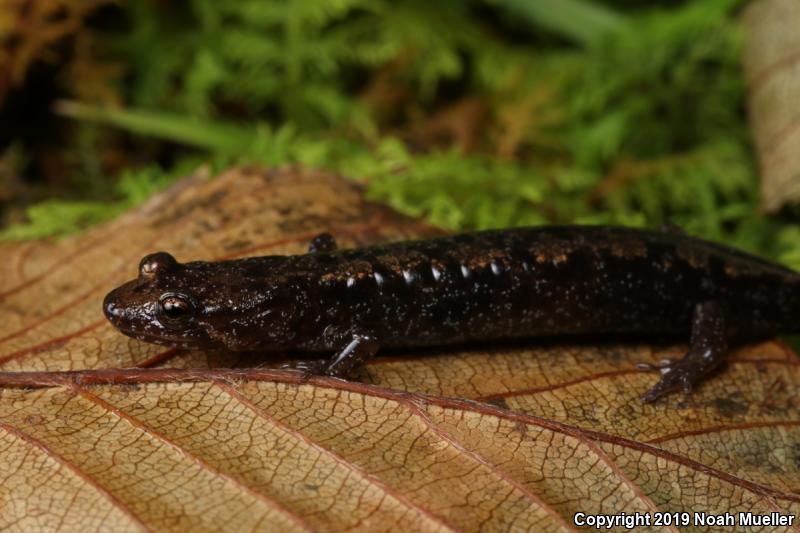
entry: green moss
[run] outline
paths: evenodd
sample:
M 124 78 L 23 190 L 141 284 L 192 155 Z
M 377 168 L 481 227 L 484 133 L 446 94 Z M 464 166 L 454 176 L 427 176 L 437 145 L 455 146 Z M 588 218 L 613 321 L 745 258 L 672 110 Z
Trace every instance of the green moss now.
M 30 224 L 5 230 L 6 239 L 68 233 L 129 208 L 200 160 L 217 169 L 249 161 L 271 166 L 291 162 L 326 168 L 366 183 L 371 197 L 410 214 L 453 229 L 552 223 L 611 223 L 650 227 L 673 222 L 702 237 L 730 243 L 800 268 L 800 225 L 796 216 L 768 217 L 758 212 L 758 177 L 744 111 L 745 89 L 740 63 L 741 37 L 737 18 L 738 0 L 707 0 L 664 7 L 615 10 L 615 3 L 578 0 L 547 9 L 516 0 L 430 2 L 362 0 L 266 2 L 253 0 L 189 1 L 187 14 L 177 17 L 169 4 L 138 0 L 123 8 L 133 31 L 108 35 L 109 49 L 129 71 L 119 96 L 128 106 L 109 108 L 90 102 L 65 102 L 57 109 L 82 125 L 95 124 L 131 133 L 133 141 L 192 150 L 171 167 L 128 171 L 116 192 L 117 203 L 51 202 L 30 210 Z M 483 111 L 472 123 L 465 113 L 450 117 L 444 136 L 458 131 L 460 142 L 437 140 L 436 118 L 465 103 Z M 86 174 L 97 175 L 98 154 L 86 153 Z
M 141 169 L 127 171 L 119 176 L 115 186 L 118 200 L 110 202 L 65 200 L 59 199 L 50 200 L 32 205 L 26 211 L 27 222 L 12 225 L 0 231 L 0 241 L 24 240 L 54 236 L 64 236 L 76 233 L 92 225 L 109 220 L 142 203 L 154 193 L 174 181 L 178 177 L 189 173 L 191 163 L 187 160 L 183 165 L 177 166 L 168 172 L 156 166 L 145 167 Z

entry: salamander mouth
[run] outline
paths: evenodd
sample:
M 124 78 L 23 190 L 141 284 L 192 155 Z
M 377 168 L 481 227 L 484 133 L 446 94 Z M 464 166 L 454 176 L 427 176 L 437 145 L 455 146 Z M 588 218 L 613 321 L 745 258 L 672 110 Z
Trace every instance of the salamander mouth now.
M 117 330 L 124 335 L 137 340 L 171 348 L 194 349 L 198 349 L 203 347 L 208 343 L 201 339 L 194 339 L 190 337 L 171 337 L 168 335 L 161 335 L 154 333 L 149 333 L 139 328 L 129 327 L 124 324 L 117 325 L 112 320 L 112 323 Z
M 118 327 L 117 329 L 126 336 L 145 342 L 173 348 L 190 349 L 198 349 L 202 347 L 201 343 L 195 342 L 182 338 L 178 339 L 165 337 L 151 334 L 143 333 L 138 330 L 134 331 Z

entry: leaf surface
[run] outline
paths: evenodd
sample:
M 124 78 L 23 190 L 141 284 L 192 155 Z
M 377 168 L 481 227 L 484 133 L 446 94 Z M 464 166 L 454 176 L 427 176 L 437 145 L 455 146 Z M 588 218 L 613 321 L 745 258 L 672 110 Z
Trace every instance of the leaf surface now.
M 214 180 L 193 176 L 110 224 L 59 242 L 40 241 L 4 246 L 0 277 L 0 494 L 0 529 L 239 530 L 570 530 L 575 513 L 738 512 L 797 514 L 800 503 L 800 360 L 777 341 L 740 349 L 727 369 L 689 397 L 673 396 L 655 405 L 643 405 L 638 397 L 656 378 L 633 370 L 635 363 L 679 355 L 686 347 L 538 342 L 390 353 L 371 362 L 353 382 L 318 377 L 304 382 L 294 373 L 267 368 L 281 363 L 254 356 L 166 349 L 124 337 L 104 321 L 99 304 L 107 291 L 134 276 L 141 255 L 163 248 L 182 261 L 304 251 L 313 235 L 330 230 L 344 246 L 437 234 L 436 230 L 365 201 L 357 187 L 322 173 L 298 169 L 271 171 L 235 169 Z

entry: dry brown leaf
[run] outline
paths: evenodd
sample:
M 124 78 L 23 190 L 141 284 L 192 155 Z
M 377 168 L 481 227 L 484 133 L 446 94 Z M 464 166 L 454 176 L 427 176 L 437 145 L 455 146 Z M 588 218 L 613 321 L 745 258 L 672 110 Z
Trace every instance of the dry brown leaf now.
M 744 63 L 748 86 L 748 102 L 753 135 L 760 161 L 762 182 L 762 205 L 766 211 L 775 211 L 785 204 L 800 202 L 800 108 L 796 105 L 800 98 L 800 33 L 797 28 L 800 17 L 800 4 L 795 0 L 760 0 L 750 3 L 745 13 L 744 20 L 747 37 L 744 58 Z
M 0 376 L 0 528 L 128 529 L 467 530 L 571 530 L 575 512 L 611 514 L 641 512 L 775 512 L 797 515 L 800 505 L 800 362 L 795 354 L 774 341 L 738 351 L 728 369 L 689 397 L 674 396 L 656 405 L 643 405 L 638 398 L 657 378 L 632 370 L 634 363 L 680 354 L 681 347 L 523 344 L 389 354 L 370 363 L 354 383 L 320 377 L 304 383 L 295 374 L 254 366 L 266 363 L 251 356 L 169 350 L 123 337 L 103 320 L 99 304 L 107 290 L 134 276 L 141 255 L 162 248 L 185 260 L 304 251 L 312 235 L 329 230 L 346 246 L 434 233 L 438 231 L 364 201 L 357 187 L 322 173 L 292 169 L 270 172 L 241 168 L 209 182 L 199 176 L 186 180 L 112 223 L 64 241 L 4 245 L 0 273 L 0 369 L 24 373 Z

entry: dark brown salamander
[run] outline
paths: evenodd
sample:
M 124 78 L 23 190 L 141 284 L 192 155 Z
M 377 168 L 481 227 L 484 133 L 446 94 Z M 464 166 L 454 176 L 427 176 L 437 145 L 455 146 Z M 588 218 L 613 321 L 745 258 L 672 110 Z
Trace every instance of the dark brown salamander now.
M 690 347 L 684 358 L 648 368 L 661 370 L 661 380 L 642 397 L 649 402 L 675 389 L 689 390 L 725 361 L 729 341 L 800 331 L 800 274 L 751 255 L 675 232 L 646 231 L 622 228 L 562 226 L 489 231 L 340 251 L 328 233 L 315 238 L 306 255 L 258 257 L 227 261 L 179 263 L 165 251 L 146 256 L 141 262 L 139 277 L 110 292 L 102 307 L 112 324 L 127 335 L 150 342 L 188 348 L 224 347 L 236 351 L 334 351 L 332 359 L 305 364 L 306 371 L 344 377 L 382 348 L 460 344 L 472 341 L 560 334 L 668 334 L 690 336 Z

